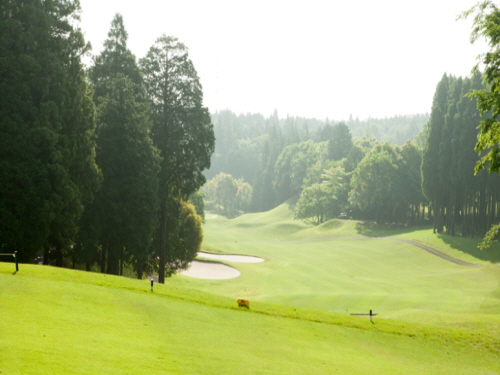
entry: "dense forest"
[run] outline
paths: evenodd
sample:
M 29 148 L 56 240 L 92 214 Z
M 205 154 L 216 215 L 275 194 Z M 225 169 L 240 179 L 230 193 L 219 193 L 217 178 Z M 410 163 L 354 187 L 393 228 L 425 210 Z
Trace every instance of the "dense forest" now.
M 421 193 L 420 175 L 421 149 L 409 139 L 402 145 L 395 145 L 387 140 L 380 141 L 373 138 L 353 137 L 348 124 L 356 121 L 333 123 L 308 120 L 315 126 L 297 126 L 301 119 L 279 119 L 276 114 L 268 119 L 257 115 L 237 116 L 227 110 L 214 116 L 215 130 L 219 135 L 211 169 L 207 171 L 207 175 L 215 174 L 202 189 L 210 208 L 219 210 L 228 216 L 235 216 L 243 212 L 255 212 L 269 210 L 284 202 L 290 202 L 295 208 L 296 217 L 318 224 L 337 216 L 371 219 L 381 222 L 392 222 L 411 224 L 423 221 L 427 201 Z M 384 133 L 389 135 L 394 128 L 413 130 L 412 125 L 429 117 L 424 115 L 407 117 L 398 117 L 377 122 L 391 124 Z M 416 126 L 422 130 L 417 135 L 425 142 L 423 126 Z M 222 152 L 219 143 L 226 145 L 227 153 Z M 233 139 L 239 135 L 252 138 Z M 366 121 L 364 127 L 369 127 L 370 122 Z M 240 122 L 247 125 L 237 126 Z
M 260 114 L 236 114 L 228 110 L 212 113 L 212 119 L 216 138 L 215 149 L 210 168 L 205 174 L 209 180 L 221 171 L 230 174 L 236 178 L 241 178 L 253 185 L 256 174 L 258 163 L 256 156 L 263 152 L 264 143 L 270 138 L 280 137 L 280 147 L 304 141 L 324 142 L 331 138 L 334 125 L 340 123 L 326 119 L 322 120 L 293 117 L 280 118 L 276 110 L 272 116 L 266 117 Z M 352 137 L 366 138 L 384 142 L 388 141 L 397 145 L 402 145 L 407 141 L 415 138 L 429 118 L 428 114 L 423 115 L 399 116 L 381 119 L 369 119 L 361 121 L 352 117 L 345 123 L 348 127 Z
M 84 265 L 87 270 L 93 269 L 112 274 L 122 274 L 125 267 L 141 278 L 144 273 L 158 272 L 160 281 L 177 270 L 185 268 L 199 250 L 203 236 L 200 217 L 187 199 L 206 182 L 202 171 L 209 167 L 215 139 L 208 108 L 204 107 L 201 84 L 186 47 L 174 37 L 161 36 L 139 62 L 127 47 L 127 34 L 122 17 L 118 13 L 114 18 L 102 52 L 94 58 L 89 70 L 84 69 L 81 58 L 90 51 L 81 31 L 76 27 L 80 11 L 78 1 L 40 1 L 26 2 L 10 0 L 0 2 L 0 164 L 0 239 L 3 254 L 17 251 L 20 261 L 29 262 L 43 255 L 43 263 L 64 266 Z

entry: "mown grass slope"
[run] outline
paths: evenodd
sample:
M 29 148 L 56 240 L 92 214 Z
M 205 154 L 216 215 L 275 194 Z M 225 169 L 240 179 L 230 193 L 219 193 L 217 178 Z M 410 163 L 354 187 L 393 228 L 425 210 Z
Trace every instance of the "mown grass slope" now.
M 475 335 L 462 328 L 431 329 L 424 325 L 376 319 L 373 325 L 366 319 L 312 310 L 252 302 L 250 311 L 238 309 L 234 300 L 190 289 L 176 287 L 169 283 L 155 286 L 154 292 L 149 291 L 149 282 L 49 267 L 21 264 L 19 273 L 13 274 L 13 264 L 0 263 L 0 373 L 5 374 L 289 374 L 469 374 L 500 373 L 498 341 L 494 335 Z
M 291 209 L 285 204 L 269 212 L 242 216 L 231 220 L 221 217 L 208 220 L 205 225 L 205 251 L 253 255 L 265 258 L 267 262 L 255 264 L 230 264 L 242 272 L 240 277 L 230 280 L 198 280 L 176 275 L 170 282 L 176 285 L 195 288 L 230 297 L 310 308 L 347 314 L 373 311 L 388 317 L 431 324 L 480 328 L 500 333 L 500 266 L 500 250 L 498 245 L 487 251 L 477 251 L 478 239 L 463 239 L 442 235 L 434 235 L 430 228 L 407 229 L 379 227 L 347 220 L 333 220 L 315 227 L 293 220 Z M 479 266 L 467 267 L 449 262 L 402 241 L 407 240 L 428 245 L 450 256 Z

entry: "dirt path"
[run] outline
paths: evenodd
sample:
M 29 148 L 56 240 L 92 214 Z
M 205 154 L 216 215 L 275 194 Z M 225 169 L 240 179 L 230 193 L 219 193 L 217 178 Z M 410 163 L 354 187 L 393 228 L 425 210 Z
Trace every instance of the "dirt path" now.
M 376 239 L 378 239 L 390 241 L 399 242 L 405 243 L 416 247 L 425 251 L 448 262 L 463 266 L 470 267 L 483 267 L 485 266 L 467 262 L 450 256 L 442 252 L 427 245 L 420 243 L 416 241 L 396 238 L 381 237 Z

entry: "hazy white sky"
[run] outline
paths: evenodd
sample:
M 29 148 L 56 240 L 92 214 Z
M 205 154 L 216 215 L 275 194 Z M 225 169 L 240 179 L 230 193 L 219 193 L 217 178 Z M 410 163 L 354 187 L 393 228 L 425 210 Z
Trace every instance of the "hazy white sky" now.
M 340 0 L 263 0 L 242 1 L 234 0 L 80 0 L 82 8 L 82 28 L 88 41 L 92 43 L 94 54 L 100 53 L 115 13 L 122 13 L 129 36 L 129 49 L 139 58 L 143 57 L 157 38 L 163 34 L 176 37 L 187 46 L 204 88 L 204 103 L 212 111 L 229 109 L 237 113 L 258 112 L 269 116 L 276 108 L 281 118 L 287 115 L 344 120 L 351 115 L 366 118 L 430 112 L 435 87 L 445 72 L 455 75 L 469 75 L 479 53 L 484 52 L 484 45 L 470 45 L 471 21 L 456 21 L 457 15 L 473 6 L 477 0 L 360 0 L 356 1 Z

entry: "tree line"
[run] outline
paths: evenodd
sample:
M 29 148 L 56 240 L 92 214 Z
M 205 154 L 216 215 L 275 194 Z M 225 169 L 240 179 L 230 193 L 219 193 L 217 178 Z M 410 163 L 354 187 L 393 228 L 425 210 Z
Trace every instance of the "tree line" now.
M 459 78 L 445 75 L 439 83 L 434 97 L 431 115 L 427 128 L 427 140 L 422 163 L 423 189 L 424 193 L 432 203 L 434 214 L 434 231 L 438 233 L 459 234 L 463 236 L 484 235 L 491 225 L 499 220 L 500 177 L 495 174 L 489 174 L 484 170 L 474 175 L 475 167 L 480 158 L 474 148 L 477 141 L 477 129 L 482 119 L 477 108 L 476 100 L 472 100 L 467 94 L 484 88 L 480 74 L 476 73 L 470 78 Z
M 332 137 L 333 126 L 343 121 L 335 121 L 331 119 L 321 120 L 310 118 L 293 117 L 287 116 L 285 118 L 279 117 L 277 111 L 267 118 L 261 114 L 243 114 L 237 115 L 229 110 L 225 110 L 211 114 L 216 140 L 215 150 L 212 160 L 211 167 L 205 174 L 209 180 L 220 172 L 228 173 L 237 178 L 242 178 L 253 186 L 259 159 L 255 157 L 263 152 L 264 145 L 270 137 L 274 139 L 279 138 L 279 148 L 295 143 L 311 140 L 315 143 L 329 141 Z M 429 114 L 418 114 L 410 116 L 397 116 L 381 119 L 370 118 L 365 120 L 351 117 L 345 122 L 353 138 L 363 138 L 372 139 L 382 142 L 389 142 L 401 146 L 408 140 L 414 139 L 419 133 L 429 118 Z
M 476 100 L 467 94 L 485 89 L 480 72 L 466 78 L 445 75 L 437 86 L 430 117 L 414 139 L 398 146 L 388 142 L 381 142 L 371 138 L 352 136 L 350 127 L 346 123 L 324 124 L 305 137 L 306 132 L 280 126 L 276 118 L 262 126 L 268 132 L 254 138 L 251 154 L 260 154 L 259 159 L 253 157 L 252 166 L 254 170 L 251 199 L 246 212 L 266 211 L 286 202 L 291 203 L 295 211 L 295 217 L 317 224 L 339 216 L 405 225 L 433 222 L 435 232 L 466 236 L 482 236 L 495 223 L 499 221 L 499 175 L 474 170 L 480 158 L 474 148 L 477 141 L 477 127 L 491 114 L 478 112 Z M 218 191 L 215 179 L 208 183 L 212 190 L 203 190 L 211 202 L 218 193 L 218 206 L 224 206 L 222 189 Z M 232 137 L 226 134 L 222 138 Z
M 125 264 L 141 278 L 144 272 L 159 272 L 159 282 L 177 270 L 185 268 L 199 249 L 202 239 L 201 219 L 187 199 L 206 182 L 202 171 L 209 167 L 215 141 L 213 127 L 208 110 L 203 104 L 202 88 L 186 47 L 174 37 L 161 36 L 139 62 L 127 47 L 127 35 L 121 15 L 114 16 L 102 53 L 93 57 L 93 64 L 86 72 L 81 59 L 90 49 L 77 25 L 80 10 L 78 1 L 31 1 L 7 0 L 0 4 L 0 119 L 0 241 L 3 252 L 18 251 L 21 261 L 29 261 L 43 255 L 43 263 L 64 266 L 83 264 L 89 270 L 98 265 L 102 273 L 121 274 Z
M 331 126 L 329 139 L 317 141 L 310 139 L 287 144 L 287 137 L 277 125 L 272 127 L 270 136 L 264 136 L 255 168 L 255 176 L 250 190 L 250 200 L 246 211 L 241 205 L 231 216 L 244 212 L 267 211 L 287 201 L 294 207 L 296 218 L 317 224 L 340 216 L 375 220 L 379 222 L 389 222 L 409 225 L 423 222 L 429 210 L 427 199 L 422 195 L 420 166 L 422 158 L 422 151 L 416 144 L 409 141 L 400 146 L 365 138 L 353 138 L 349 128 L 344 122 L 333 125 L 325 124 L 319 131 Z M 207 183 L 202 189 L 208 202 L 216 204 L 220 212 L 225 213 L 224 206 L 230 202 L 237 202 L 238 187 L 243 183 L 248 184 L 242 178 L 236 179 L 228 173 L 221 172 Z M 233 187 L 229 190 L 223 181 L 232 181 Z M 233 197 L 225 201 L 228 194 Z

